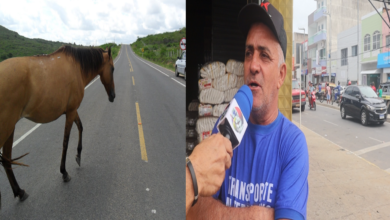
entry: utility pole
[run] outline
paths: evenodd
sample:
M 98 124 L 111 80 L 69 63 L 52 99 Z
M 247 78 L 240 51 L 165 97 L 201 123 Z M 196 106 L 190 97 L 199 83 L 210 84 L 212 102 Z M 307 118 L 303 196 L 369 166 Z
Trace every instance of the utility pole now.
M 361 0 L 357 0 L 357 47 L 356 51 L 357 55 L 357 83 L 358 85 L 359 77 L 359 54 L 358 52 L 360 48 L 359 47 L 359 1 Z M 348 82 L 347 83 L 348 85 Z

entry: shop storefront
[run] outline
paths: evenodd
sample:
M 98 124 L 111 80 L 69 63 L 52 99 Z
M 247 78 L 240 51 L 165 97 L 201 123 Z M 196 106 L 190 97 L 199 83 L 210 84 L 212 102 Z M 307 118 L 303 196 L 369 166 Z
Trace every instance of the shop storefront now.
M 383 76 L 381 82 L 390 82 L 390 52 L 386 52 L 384 53 L 378 54 L 377 63 L 377 69 L 382 69 L 382 72 Z
M 381 79 L 381 71 L 380 69 L 377 69 L 373 70 L 369 70 L 363 71 L 361 72 L 362 76 L 362 85 L 370 85 L 373 81 L 375 85 L 375 87 L 379 88 L 378 87 L 381 82 L 380 77 Z
M 337 83 L 335 82 L 336 74 L 337 73 L 332 73 L 331 76 L 331 82 L 333 83 Z

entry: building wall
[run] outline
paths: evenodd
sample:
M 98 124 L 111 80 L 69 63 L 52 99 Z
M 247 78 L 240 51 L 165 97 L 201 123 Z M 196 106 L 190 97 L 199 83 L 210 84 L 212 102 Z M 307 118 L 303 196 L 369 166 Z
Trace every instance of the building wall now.
M 286 71 L 286 76 L 283 84 L 279 90 L 278 99 L 278 106 L 279 110 L 284 116 L 290 120 L 292 120 L 292 74 L 288 74 L 292 72 L 292 46 L 287 46 L 286 57 L 285 61 L 287 70 Z M 284 27 L 286 32 L 287 38 L 287 45 L 291 45 L 293 42 L 293 22 L 292 24 L 293 16 L 293 1 L 277 0 L 270 0 L 269 2 L 281 13 L 284 19 Z
M 338 34 L 338 48 L 335 57 L 337 61 L 336 76 L 336 82 L 340 81 L 341 85 L 346 85 L 348 80 L 355 81 L 359 80 L 359 74 L 360 76 L 359 69 L 360 63 L 358 63 L 358 56 L 352 57 L 352 47 L 358 44 L 358 36 L 361 34 L 357 34 L 358 28 L 360 33 L 362 28 L 355 26 L 344 31 Z M 349 49 L 348 50 L 347 59 L 348 64 L 341 67 L 341 50 L 345 48 Z M 358 52 L 360 46 L 358 45 Z
M 376 62 L 377 58 L 377 56 L 380 52 L 381 50 L 379 49 L 373 50 L 373 34 L 375 31 L 379 31 L 381 35 L 382 31 L 382 19 L 375 10 L 370 13 L 362 17 L 362 23 L 361 28 L 362 26 L 362 31 L 360 37 L 360 43 L 361 47 L 360 49 L 360 53 L 362 53 L 361 58 L 361 62 L 363 63 L 373 61 L 371 62 Z M 364 38 L 368 33 L 370 36 L 370 50 L 368 51 L 364 51 Z M 381 9 L 377 11 L 381 12 L 383 10 Z M 381 48 L 382 44 L 380 41 L 380 46 Z
M 386 46 L 386 36 L 389 35 L 390 35 L 390 29 L 382 20 L 382 30 L 381 41 L 383 46 Z M 384 18 L 388 25 L 389 24 L 390 24 L 388 16 L 385 9 L 384 9 L 382 13 L 382 17 Z M 386 52 L 390 51 L 390 46 L 388 47 L 384 47 L 382 48 L 382 52 Z M 390 11 L 389 9 L 389 13 L 390 15 Z M 387 79 L 386 80 L 387 82 Z

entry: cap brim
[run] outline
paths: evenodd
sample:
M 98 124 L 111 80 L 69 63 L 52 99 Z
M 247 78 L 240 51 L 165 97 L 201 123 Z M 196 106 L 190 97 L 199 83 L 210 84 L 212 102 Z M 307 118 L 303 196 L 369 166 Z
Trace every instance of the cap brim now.
M 241 9 L 238 16 L 238 24 L 241 31 L 245 37 L 246 38 L 249 31 L 252 25 L 253 24 L 259 22 L 263 23 L 270 28 L 277 40 L 279 41 L 278 35 L 275 27 L 270 17 L 270 16 L 266 10 L 258 4 L 252 3 L 253 4 L 248 4 Z

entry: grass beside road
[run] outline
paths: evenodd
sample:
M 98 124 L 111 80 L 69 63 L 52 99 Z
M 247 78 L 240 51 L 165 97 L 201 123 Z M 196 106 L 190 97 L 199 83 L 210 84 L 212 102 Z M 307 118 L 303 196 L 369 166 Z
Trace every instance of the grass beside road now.
M 138 37 L 136 41 L 130 45 L 135 53 L 139 56 L 156 64 L 166 68 L 170 70 L 175 71 L 175 64 L 177 57 L 181 55 L 181 52 L 179 44 L 181 39 L 186 36 L 186 29 L 185 27 L 177 31 L 151 35 L 141 38 Z M 141 50 L 144 49 L 144 52 Z

